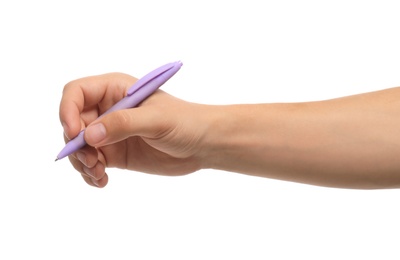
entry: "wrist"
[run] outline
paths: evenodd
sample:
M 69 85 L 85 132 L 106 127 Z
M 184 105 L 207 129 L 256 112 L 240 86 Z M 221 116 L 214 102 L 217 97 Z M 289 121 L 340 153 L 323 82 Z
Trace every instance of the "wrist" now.
M 299 140 L 294 133 L 298 130 L 297 120 L 292 120 L 300 116 L 298 106 L 294 106 L 286 104 L 247 104 L 242 105 L 236 105 L 216 106 L 212 108 L 213 110 L 212 116 L 208 117 L 208 126 L 206 135 L 203 139 L 202 160 L 202 164 L 203 168 L 208 168 L 265 176 L 267 172 L 276 172 L 285 167 L 288 157 L 292 157 L 291 151 L 293 146 L 297 147 Z
M 222 105 L 218 106 L 208 106 L 208 112 L 206 118 L 206 131 L 202 140 L 201 150 L 200 155 L 202 168 L 227 170 L 232 171 L 238 171 L 236 164 L 243 158 L 243 154 L 255 151 L 260 140 L 256 133 L 258 129 L 255 128 L 253 124 L 257 121 L 256 112 L 251 110 L 257 109 L 255 105 Z

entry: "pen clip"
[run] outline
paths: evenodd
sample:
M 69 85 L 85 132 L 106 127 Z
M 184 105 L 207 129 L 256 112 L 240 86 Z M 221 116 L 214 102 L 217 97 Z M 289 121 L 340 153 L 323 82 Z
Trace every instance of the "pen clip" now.
M 158 77 L 162 74 L 169 70 L 175 66 L 175 63 L 170 63 L 165 65 L 164 65 L 155 70 L 148 74 L 143 77 L 139 80 L 128 90 L 127 95 L 128 96 L 130 96 L 142 87 L 152 80 Z

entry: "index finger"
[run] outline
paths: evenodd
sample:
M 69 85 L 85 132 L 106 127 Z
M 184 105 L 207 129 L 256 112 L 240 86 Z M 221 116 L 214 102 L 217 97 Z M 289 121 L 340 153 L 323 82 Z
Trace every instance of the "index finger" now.
M 60 121 L 64 128 L 64 132 L 69 139 L 75 137 L 85 126 L 88 122 L 83 122 L 88 118 L 83 118 L 86 113 L 90 113 L 91 121 L 95 119 L 106 110 L 125 96 L 128 88 L 136 81 L 136 78 L 126 74 L 118 73 L 109 73 L 100 75 L 86 77 L 71 81 L 65 85 L 59 109 L 59 115 Z

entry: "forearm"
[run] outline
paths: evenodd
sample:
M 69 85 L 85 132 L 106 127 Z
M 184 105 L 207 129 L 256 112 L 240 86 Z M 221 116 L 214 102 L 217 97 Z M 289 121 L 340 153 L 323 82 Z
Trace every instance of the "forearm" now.
M 205 139 L 206 147 L 213 147 L 207 150 L 206 167 L 278 179 L 325 186 L 352 188 L 385 188 L 400 187 L 400 108 L 400 89 L 396 88 L 377 92 L 324 101 L 303 103 L 238 105 L 214 107 L 215 111 L 209 133 Z

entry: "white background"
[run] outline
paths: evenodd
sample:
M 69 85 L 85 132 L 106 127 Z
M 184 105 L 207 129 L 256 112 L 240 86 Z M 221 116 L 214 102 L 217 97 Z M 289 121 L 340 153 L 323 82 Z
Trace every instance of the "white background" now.
M 361 191 L 325 188 L 248 176 L 220 171 L 205 170 L 183 177 L 164 177 L 112 169 L 108 170 L 110 181 L 105 189 L 97 189 L 86 185 L 66 159 L 55 163 L 55 156 L 63 146 L 62 129 L 58 117 L 58 107 L 63 87 L 68 81 L 85 76 L 117 71 L 140 77 L 152 69 L 168 62 L 181 60 L 184 64 L 180 72 L 162 88 L 166 91 L 188 101 L 212 104 L 303 101 L 327 99 L 400 85 L 400 10 L 395 1 L 297 1 L 293 0 L 267 1 L 246 0 L 160 1 L 28 1 L 1 1 L 0 6 L 0 74 L 1 152 L 0 189 L 0 259 L 355 259 L 399 259 L 400 207 L 400 190 Z

